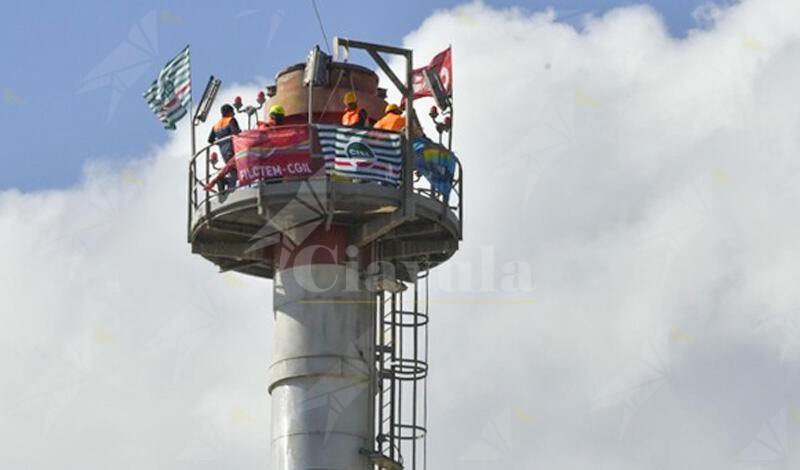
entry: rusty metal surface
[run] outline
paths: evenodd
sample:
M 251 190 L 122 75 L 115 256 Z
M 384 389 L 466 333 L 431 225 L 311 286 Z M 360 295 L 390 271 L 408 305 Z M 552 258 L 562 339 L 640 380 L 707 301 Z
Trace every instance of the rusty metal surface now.
M 366 67 L 348 63 L 332 62 L 328 69 L 328 85 L 324 87 L 312 87 L 312 108 L 314 115 L 314 122 L 338 123 L 344 110 L 343 99 L 345 94 L 352 90 L 357 94 L 359 105 L 367 111 L 369 118 L 376 121 L 382 117 L 387 102 L 378 96 L 378 76 Z M 308 89 L 303 84 L 304 64 L 300 63 L 286 68 L 276 75 L 276 95 L 268 99 L 264 108 L 268 110 L 272 105 L 281 105 L 285 108 L 287 124 L 307 122 L 308 109 Z

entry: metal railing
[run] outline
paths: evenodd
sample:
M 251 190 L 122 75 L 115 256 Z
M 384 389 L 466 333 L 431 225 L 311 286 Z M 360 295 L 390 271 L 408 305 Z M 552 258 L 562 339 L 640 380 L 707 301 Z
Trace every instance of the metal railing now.
M 233 136 L 228 136 L 202 148 L 192 157 L 189 163 L 188 188 L 188 237 L 191 242 L 191 233 L 196 221 L 197 212 L 202 209 L 201 217 L 207 218 L 211 210 L 211 202 L 222 195 L 216 186 L 211 184 L 223 169 L 226 164 L 220 160 L 212 161 L 212 150 L 222 142 L 231 140 Z M 412 172 L 413 193 L 419 194 L 442 204 L 443 213 L 448 210 L 457 217 L 460 233 L 463 226 L 463 169 L 460 163 L 457 159 L 451 186 L 449 197 L 433 188 L 427 180 L 418 173 Z M 283 183 L 283 179 L 262 180 L 253 184 L 259 186 Z M 319 148 L 317 132 L 310 133 L 316 141 L 312 143 L 312 148 Z M 401 160 L 404 164 L 409 160 L 403 155 Z M 330 171 L 326 168 L 326 176 L 330 179 Z M 401 176 L 399 182 L 401 188 L 404 183 Z M 239 187 L 224 192 L 225 194 L 234 191 Z M 401 148 L 407 148 L 404 141 Z M 338 176 L 335 181 L 343 181 Z M 312 124 L 312 128 L 318 127 Z M 405 173 L 401 170 L 401 175 Z

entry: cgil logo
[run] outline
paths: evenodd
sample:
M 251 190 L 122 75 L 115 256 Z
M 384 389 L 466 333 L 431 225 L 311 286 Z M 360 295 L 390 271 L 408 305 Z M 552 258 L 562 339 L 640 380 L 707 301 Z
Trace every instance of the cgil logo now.
M 346 146 L 345 152 L 348 158 L 361 159 L 374 159 L 375 155 L 369 146 L 361 142 L 351 142 Z

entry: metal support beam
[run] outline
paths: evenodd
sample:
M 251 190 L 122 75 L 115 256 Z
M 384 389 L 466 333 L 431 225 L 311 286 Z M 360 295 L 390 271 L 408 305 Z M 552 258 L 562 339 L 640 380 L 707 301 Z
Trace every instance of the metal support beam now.
M 246 262 L 237 263 L 224 268 L 220 267 L 220 273 L 223 273 L 231 271 L 243 271 L 251 267 L 260 265 L 264 261 L 248 261 Z
M 365 49 L 363 50 L 372 49 L 379 52 L 406 56 L 410 58 L 412 51 L 408 49 L 366 42 L 344 38 L 336 37 L 334 39 L 334 45 L 348 48 Z
M 383 247 L 383 252 L 386 259 L 395 259 L 418 258 L 422 256 L 454 252 L 458 247 L 458 243 L 450 239 L 438 241 L 427 241 L 423 242 L 419 241 L 407 242 L 400 241 L 396 242 L 388 242 Z
M 192 245 L 192 252 L 201 254 L 205 256 L 226 258 L 238 260 L 263 260 L 261 250 L 256 250 L 248 251 L 253 243 L 245 242 L 235 243 L 234 242 L 197 242 Z
M 206 222 L 206 225 L 211 229 L 233 234 L 237 234 L 247 238 L 247 239 L 251 238 L 253 234 L 258 232 L 262 227 L 217 220 L 216 220 Z
M 400 227 L 390 235 L 392 240 L 397 240 L 409 238 L 432 236 L 443 233 L 442 228 L 437 225 L 432 226 L 427 225 L 423 226 L 405 227 Z
M 407 88 L 400 80 L 394 72 L 388 65 L 379 53 L 371 49 L 367 51 L 369 54 L 398 89 L 404 97 L 407 93 Z
M 415 162 L 412 144 L 412 126 L 417 122 L 413 104 L 413 53 L 409 51 L 406 62 L 406 83 L 407 87 L 404 95 L 406 103 L 405 149 L 405 160 L 403 168 L 404 188 L 404 201 L 403 210 L 406 216 L 411 217 L 415 214 L 413 187 L 413 170 Z
M 406 216 L 402 211 L 398 211 L 372 220 L 359 226 L 353 232 L 351 243 L 359 247 L 365 246 L 383 236 L 410 219 L 410 217 Z

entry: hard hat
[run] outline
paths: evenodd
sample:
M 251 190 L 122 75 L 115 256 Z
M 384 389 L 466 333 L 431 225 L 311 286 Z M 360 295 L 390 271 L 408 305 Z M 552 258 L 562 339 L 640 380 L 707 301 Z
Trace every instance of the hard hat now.
M 390 112 L 401 109 L 396 105 L 397 104 L 391 103 L 385 107 L 385 111 L 384 112 L 388 114 Z
M 344 104 L 348 105 L 357 102 L 357 98 L 355 93 L 351 91 L 347 92 L 344 96 Z
M 280 105 L 272 105 L 269 110 L 269 114 L 271 114 L 284 115 L 285 113 L 284 108 Z

